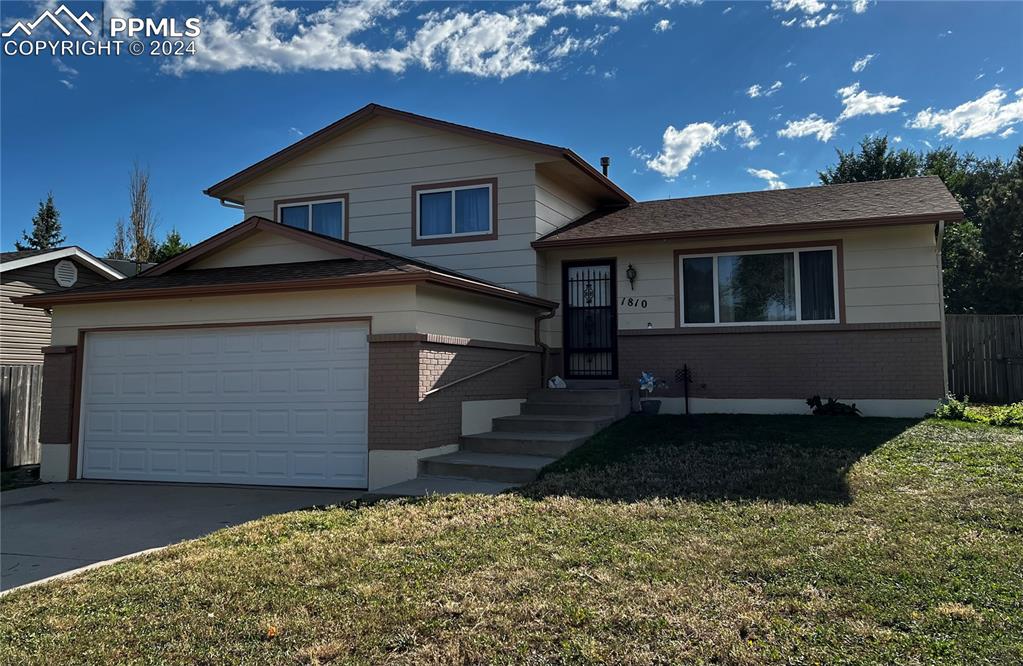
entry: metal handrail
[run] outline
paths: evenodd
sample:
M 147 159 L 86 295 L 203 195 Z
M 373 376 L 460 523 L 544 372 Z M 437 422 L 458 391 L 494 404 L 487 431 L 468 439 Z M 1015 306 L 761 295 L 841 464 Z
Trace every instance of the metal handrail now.
M 466 376 L 460 378 L 448 383 L 425 392 L 424 397 L 428 396 L 456 385 L 460 383 L 487 373 L 528 357 L 530 354 L 523 354 L 521 355 L 504 361 Z

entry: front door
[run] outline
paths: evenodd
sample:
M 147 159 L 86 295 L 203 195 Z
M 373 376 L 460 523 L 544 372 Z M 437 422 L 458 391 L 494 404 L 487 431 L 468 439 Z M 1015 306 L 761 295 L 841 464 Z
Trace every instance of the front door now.
M 563 299 L 565 374 L 568 379 L 617 379 L 617 341 L 615 263 L 612 259 L 595 261 L 563 263 Z

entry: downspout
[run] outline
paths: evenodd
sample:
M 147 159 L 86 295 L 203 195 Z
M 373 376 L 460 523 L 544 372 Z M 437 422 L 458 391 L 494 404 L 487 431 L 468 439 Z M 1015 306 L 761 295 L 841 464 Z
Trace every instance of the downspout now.
M 948 363 L 948 353 L 946 335 L 946 324 L 942 260 L 943 238 L 945 224 L 944 220 L 939 220 L 936 229 L 937 238 L 936 249 L 936 262 L 938 274 L 939 300 L 939 309 L 941 329 L 942 362 L 943 378 L 943 391 L 942 400 L 948 394 L 949 388 Z
M 550 348 L 542 341 L 540 328 L 542 321 L 550 319 L 554 317 L 558 308 L 556 305 L 544 314 L 539 315 L 534 318 L 534 341 L 536 345 L 541 348 L 541 370 L 540 387 L 544 389 L 547 376 L 547 370 L 549 359 Z

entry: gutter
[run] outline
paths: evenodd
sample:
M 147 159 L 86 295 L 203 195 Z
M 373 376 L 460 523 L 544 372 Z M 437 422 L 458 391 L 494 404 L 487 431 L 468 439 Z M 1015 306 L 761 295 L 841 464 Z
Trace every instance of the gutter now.
M 554 304 L 546 313 L 539 315 L 534 318 L 534 343 L 541 348 L 541 369 L 540 388 L 544 388 L 547 375 L 547 370 L 549 362 L 550 347 L 543 342 L 541 336 L 541 322 L 553 318 L 556 314 L 558 305 Z

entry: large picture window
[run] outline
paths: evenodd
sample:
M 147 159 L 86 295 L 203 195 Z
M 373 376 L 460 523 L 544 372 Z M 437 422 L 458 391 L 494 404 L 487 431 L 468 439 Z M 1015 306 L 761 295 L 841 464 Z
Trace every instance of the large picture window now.
M 749 324 L 780 324 L 805 322 L 830 323 L 839 321 L 838 304 L 837 251 L 835 247 L 749 251 L 679 256 L 679 289 L 681 326 Z
M 343 196 L 339 198 L 327 198 L 320 200 L 306 200 L 284 201 L 277 203 L 278 221 L 285 225 L 341 239 L 346 238 L 345 221 L 345 209 L 347 201 Z
M 491 237 L 495 234 L 494 215 L 494 200 L 495 184 L 491 182 L 473 182 L 443 186 L 418 186 L 414 189 L 415 223 L 415 239 L 420 241 L 469 240 L 479 237 Z

